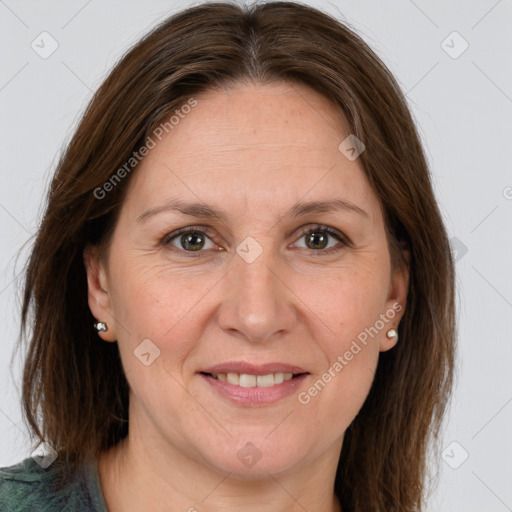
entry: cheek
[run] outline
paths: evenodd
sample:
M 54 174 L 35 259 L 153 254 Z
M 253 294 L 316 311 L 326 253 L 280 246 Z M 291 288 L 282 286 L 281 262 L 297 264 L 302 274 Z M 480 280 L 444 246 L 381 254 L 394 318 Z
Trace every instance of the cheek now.
M 184 274 L 171 276 L 163 273 L 160 267 L 127 265 L 117 269 L 117 285 L 113 296 L 118 336 L 118 343 L 124 371 L 132 392 L 137 398 L 137 404 L 142 404 L 149 416 L 162 415 L 165 422 L 172 426 L 175 419 L 184 415 L 179 406 L 186 401 L 183 390 L 185 364 L 204 328 L 200 321 L 202 303 L 197 301 L 206 293 L 207 287 L 192 286 Z M 166 408 L 161 407 L 163 397 L 174 397 L 165 404 Z
M 311 408 L 320 416 L 330 417 L 338 428 L 342 422 L 346 429 L 363 404 L 371 387 L 378 361 L 380 336 L 385 336 L 380 318 L 387 298 L 386 277 L 385 265 L 368 265 L 340 269 L 328 280 L 319 281 L 319 292 L 308 296 L 312 309 L 320 312 L 321 322 L 329 327 L 329 335 L 317 336 L 317 341 L 326 357 L 325 366 L 308 389 L 298 398 L 300 403 Z
M 327 362 L 320 372 L 312 378 L 309 386 L 297 395 L 298 402 L 307 409 L 309 417 L 328 418 L 329 428 L 333 436 L 346 430 L 358 413 L 367 397 L 373 382 L 379 355 L 379 336 L 383 335 L 370 329 L 375 325 L 380 309 L 374 304 L 373 313 L 364 307 L 369 305 L 352 298 L 347 302 L 341 294 L 340 299 L 341 309 L 332 312 L 338 315 L 338 325 L 334 336 L 325 337 L 320 341 L 322 350 L 326 357 Z
M 112 269 L 113 301 L 120 342 L 132 350 L 145 339 L 149 339 L 170 357 L 177 367 L 194 348 L 194 340 L 199 340 L 215 307 L 222 307 L 222 295 L 218 294 L 223 287 L 219 280 L 223 273 L 198 271 L 194 267 L 173 269 L 168 263 L 146 263 L 143 257 L 117 258 L 118 264 Z M 385 265 L 367 257 L 325 270 L 317 268 L 304 272 L 294 272 L 286 276 L 290 286 L 298 298 L 296 304 L 289 306 L 297 308 L 304 323 L 309 324 L 313 337 L 330 362 L 350 348 L 351 342 L 373 325 L 378 318 L 386 298 L 385 294 L 386 270 Z
M 336 268 L 315 277 L 313 287 L 311 277 L 304 277 L 298 280 L 297 295 L 303 298 L 311 312 L 311 319 L 316 316 L 327 329 L 328 334 L 321 337 L 319 333 L 316 339 L 323 340 L 325 352 L 333 358 L 349 349 L 350 343 L 360 335 L 364 339 L 364 333 L 376 323 L 382 314 L 387 300 L 387 293 L 388 271 L 384 262 L 372 261 Z
M 163 356 L 177 366 L 183 361 L 193 345 L 192 340 L 198 339 L 203 326 L 201 322 L 201 299 L 208 290 L 209 286 L 205 278 L 195 279 L 182 270 L 181 272 L 169 272 L 169 265 L 154 265 L 132 264 L 128 261 L 117 266 L 113 275 L 116 285 L 113 291 L 113 308 L 115 313 L 120 350 L 128 356 L 145 340 L 149 339 L 160 351 Z M 124 357 L 126 362 L 130 361 L 130 357 Z

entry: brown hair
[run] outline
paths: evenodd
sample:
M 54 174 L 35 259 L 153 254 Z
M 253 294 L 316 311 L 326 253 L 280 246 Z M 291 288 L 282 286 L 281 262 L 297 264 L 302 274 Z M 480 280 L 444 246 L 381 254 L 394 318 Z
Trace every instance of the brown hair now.
M 231 3 L 208 3 L 189 8 L 164 20 L 122 57 L 93 97 L 58 164 L 49 192 L 46 208 L 26 269 L 23 295 L 21 339 L 28 339 L 22 390 L 25 419 L 34 436 L 51 444 L 74 468 L 89 455 L 97 456 L 123 439 L 128 433 L 128 387 L 116 344 L 101 343 L 93 326 L 94 320 L 89 309 L 83 249 L 89 243 L 107 247 L 132 172 L 117 181 L 100 200 L 97 192 L 144 144 L 153 129 L 193 95 L 217 87 L 251 81 L 262 84 L 283 81 L 305 84 L 332 100 L 346 118 L 352 131 L 367 147 L 359 157 L 368 179 L 382 204 L 395 267 L 404 264 L 395 249 L 402 243 L 410 249 L 410 277 L 406 311 L 399 327 L 400 341 L 394 349 L 380 354 L 375 380 L 363 407 L 346 432 L 336 477 L 336 491 L 344 511 L 412 511 L 422 507 L 430 442 L 437 441 L 452 386 L 455 345 L 454 300 L 454 269 L 446 231 L 434 196 L 425 156 L 412 118 L 403 95 L 391 73 L 359 36 L 339 21 L 311 7 L 295 2 L 268 2 L 247 7 Z

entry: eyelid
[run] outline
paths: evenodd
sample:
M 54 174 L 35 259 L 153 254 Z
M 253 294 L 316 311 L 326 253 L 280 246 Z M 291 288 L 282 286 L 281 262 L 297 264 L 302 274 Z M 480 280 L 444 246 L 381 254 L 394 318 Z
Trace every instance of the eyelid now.
M 161 243 L 165 246 L 171 246 L 171 240 L 176 238 L 183 234 L 196 231 L 205 234 L 213 243 L 215 236 L 215 232 L 210 228 L 206 226 L 189 226 L 180 228 L 172 232 L 167 234 L 161 239 Z M 174 247 L 173 248 L 181 252 L 187 252 L 193 255 L 194 251 L 188 251 L 180 250 Z M 196 251 L 196 253 L 203 252 L 205 251 Z
M 301 237 L 308 233 L 316 231 L 321 231 L 325 232 L 329 235 L 337 238 L 342 243 L 350 247 L 352 244 L 348 237 L 338 230 L 327 225 L 321 224 L 316 224 L 312 226 L 310 225 L 303 227 L 299 233 L 299 237 Z M 327 252 L 325 251 L 315 251 L 318 252 Z

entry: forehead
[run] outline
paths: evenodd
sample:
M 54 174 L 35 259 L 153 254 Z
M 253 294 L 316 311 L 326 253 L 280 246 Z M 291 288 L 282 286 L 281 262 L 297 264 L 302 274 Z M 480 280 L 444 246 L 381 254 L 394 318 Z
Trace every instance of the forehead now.
M 176 196 L 204 202 L 222 204 L 224 209 L 271 208 L 292 204 L 302 199 L 352 198 L 374 214 L 379 202 L 371 189 L 358 159 L 350 162 L 337 147 L 350 133 L 348 125 L 340 110 L 326 98 L 306 86 L 294 84 L 278 83 L 269 85 L 245 84 L 205 92 L 195 97 L 197 105 L 176 114 L 172 130 L 166 133 L 140 164 L 133 178 L 127 200 L 133 208 L 140 209 Z

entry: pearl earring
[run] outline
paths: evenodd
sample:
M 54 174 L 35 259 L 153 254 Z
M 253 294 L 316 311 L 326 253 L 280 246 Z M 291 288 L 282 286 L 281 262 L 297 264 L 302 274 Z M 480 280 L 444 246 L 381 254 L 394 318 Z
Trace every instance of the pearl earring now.
M 97 322 L 99 323 L 95 323 L 94 326 L 98 332 L 104 332 L 108 330 L 107 324 L 104 322 Z
M 398 340 L 398 334 L 396 330 L 397 329 L 391 328 L 386 332 L 386 336 L 389 338 L 391 338 L 395 337 L 397 342 Z

